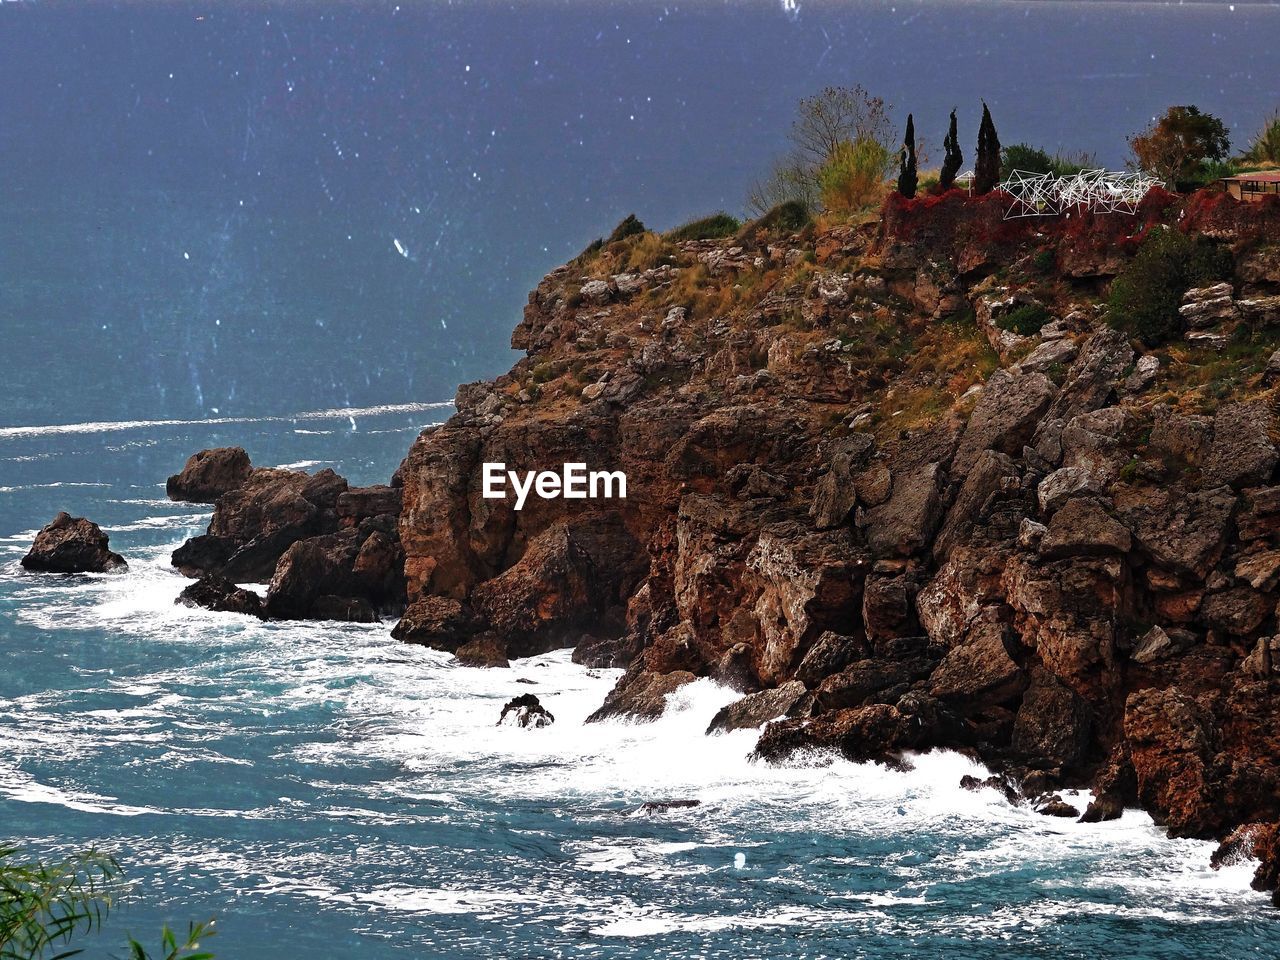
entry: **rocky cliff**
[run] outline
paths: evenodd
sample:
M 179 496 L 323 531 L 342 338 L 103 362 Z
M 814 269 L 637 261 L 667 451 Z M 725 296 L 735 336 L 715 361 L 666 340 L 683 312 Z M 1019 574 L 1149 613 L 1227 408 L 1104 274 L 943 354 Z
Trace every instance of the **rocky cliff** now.
M 174 553 L 175 566 L 204 578 L 183 595 L 188 602 L 272 617 L 370 618 L 406 607 L 394 635 L 488 665 L 569 645 L 580 663 L 626 670 L 595 716 L 658 717 L 670 692 L 703 675 L 742 691 L 707 733 L 766 724 L 755 751 L 762 762 L 797 762 L 827 753 L 897 764 L 907 751 L 949 747 L 978 757 L 998 773 L 984 785 L 1053 815 L 1079 815 L 1053 791 L 1090 784 L 1096 798 L 1083 817 L 1106 820 L 1139 805 L 1174 834 L 1223 840 L 1218 857 L 1259 856 L 1258 886 L 1274 890 L 1280 877 L 1280 482 L 1276 444 L 1280 362 L 1280 204 L 1242 205 L 1222 195 L 1150 193 L 1137 213 L 1004 221 L 1001 199 L 952 193 L 908 202 L 894 195 L 874 222 L 776 235 L 757 223 L 732 240 L 671 242 L 647 232 L 595 249 L 549 274 L 532 293 L 511 343 L 526 354 L 507 375 L 458 389 L 456 416 L 419 436 L 389 486 L 350 490 L 342 477 L 252 468 L 242 450 L 206 451 L 169 482 L 173 497 L 217 502 L 209 532 Z M 1108 289 L 1152 237 L 1191 237 L 1220 275 L 1189 290 L 1157 271 L 1150 291 L 1171 298 L 1171 339 L 1152 350 L 1114 326 Z M 626 499 L 484 498 L 482 464 L 555 471 L 568 461 L 627 474 Z M 272 579 L 265 603 L 231 581 Z
M 897 763 L 902 751 L 947 747 L 971 752 L 1003 773 L 996 784 L 1016 798 L 1091 783 L 1097 798 L 1084 816 L 1104 819 L 1139 804 L 1175 834 L 1226 839 L 1269 856 L 1258 883 L 1275 887 L 1274 837 L 1280 816 L 1280 712 L 1276 602 L 1280 584 L 1280 514 L 1273 377 L 1280 373 L 1280 206 L 1242 206 L 1222 197 L 1151 194 L 1136 217 L 1107 215 L 1004 221 L 999 200 L 953 194 L 910 201 L 892 198 L 877 223 L 776 236 L 749 227 L 735 240 L 670 243 L 651 233 L 628 238 L 551 272 L 533 292 L 511 342 L 527 355 L 506 375 L 459 389 L 456 417 L 419 437 L 398 474 L 404 494 L 399 525 L 409 604 L 396 636 L 453 651 L 476 640 L 514 656 L 574 645 L 577 661 L 627 670 L 597 715 L 658 716 L 669 692 L 699 676 L 714 676 L 745 694 L 712 728 L 767 724 L 756 751 L 763 760 L 792 760 L 814 750 Z M 1234 273 L 1222 283 L 1185 292 L 1182 336 L 1153 351 L 1108 325 L 1106 290 L 1147 234 L 1177 230 L 1229 254 Z M 626 500 L 530 499 L 523 507 L 481 496 L 481 464 L 551 470 L 570 460 L 628 475 Z

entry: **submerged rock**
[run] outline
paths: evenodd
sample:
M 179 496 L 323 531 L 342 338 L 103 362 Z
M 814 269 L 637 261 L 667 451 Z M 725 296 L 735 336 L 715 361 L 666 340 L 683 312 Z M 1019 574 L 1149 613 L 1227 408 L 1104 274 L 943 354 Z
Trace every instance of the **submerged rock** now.
M 122 556 L 110 550 L 108 536 L 94 523 L 84 518 L 71 516 L 64 511 L 58 513 L 54 520 L 39 531 L 30 550 L 21 560 L 21 565 L 28 570 L 58 573 L 111 572 L 125 569 L 128 565 Z

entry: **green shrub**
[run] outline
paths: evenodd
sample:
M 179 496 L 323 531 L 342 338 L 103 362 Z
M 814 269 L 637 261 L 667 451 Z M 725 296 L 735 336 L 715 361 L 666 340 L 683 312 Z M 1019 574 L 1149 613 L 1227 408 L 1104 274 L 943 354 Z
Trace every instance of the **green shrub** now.
M 1033 264 L 1036 270 L 1043 274 L 1047 274 L 1054 270 L 1057 262 L 1057 251 L 1052 247 L 1045 247 L 1037 252 L 1034 256 L 1033 260 Z
M 719 239 L 735 235 L 741 228 L 742 224 L 735 218 L 722 211 L 708 216 L 688 222 L 666 233 L 666 239 L 676 242 L 696 240 Z
M 818 185 L 824 209 L 834 213 L 847 213 L 856 212 L 880 201 L 885 189 L 885 180 L 893 160 L 889 150 L 872 137 L 862 137 L 856 140 L 838 144 L 818 173 Z
M 1150 346 L 1159 346 L 1182 333 L 1182 320 L 1178 311 L 1183 296 L 1188 289 L 1218 281 L 1229 275 L 1232 268 L 1232 259 L 1228 251 L 1203 238 L 1193 240 L 1177 230 L 1165 228 L 1153 231 L 1144 239 L 1135 257 L 1120 273 L 1113 282 L 1109 300 L 1109 318 L 1112 325 L 1139 338 Z
M 645 226 L 634 213 L 629 215 L 618 224 L 605 242 L 605 246 L 642 233 L 646 232 Z
M 128 890 L 116 859 L 92 849 L 58 860 L 24 861 L 18 848 L 4 847 L 0 849 L 0 958 L 19 960 L 40 960 L 51 955 L 53 960 L 83 953 L 74 943 L 101 930 L 107 918 Z M 190 924 L 185 941 L 166 926 L 162 929 L 160 953 L 152 955 L 134 938 L 128 938 L 128 960 L 212 960 L 214 954 L 200 949 L 200 940 L 214 935 L 213 920 L 203 924 Z
M 996 323 L 999 328 L 1016 333 L 1022 336 L 1031 336 L 1037 334 L 1049 318 L 1046 309 L 1040 304 L 1031 303 L 1022 305 L 1005 314 L 997 319 Z
M 1042 149 L 1031 146 L 1025 143 L 1017 143 L 1004 148 L 1002 152 L 1001 177 L 1006 179 L 1014 169 L 1039 174 L 1052 174 L 1059 177 L 1073 176 L 1083 170 L 1091 168 L 1096 165 L 1094 159 L 1088 155 L 1071 156 L 1058 153 L 1051 155 Z

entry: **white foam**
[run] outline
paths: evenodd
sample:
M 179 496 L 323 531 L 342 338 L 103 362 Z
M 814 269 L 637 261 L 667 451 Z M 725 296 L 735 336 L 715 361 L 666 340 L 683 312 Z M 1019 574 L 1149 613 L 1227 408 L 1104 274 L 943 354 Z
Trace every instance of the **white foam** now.
M 337 419 L 348 419 L 355 416 L 368 417 L 394 414 L 436 411 L 453 407 L 452 401 L 444 402 L 392 404 L 363 407 L 345 407 L 308 411 L 282 416 L 238 417 L 220 417 L 199 419 L 134 420 L 126 421 L 105 421 L 49 425 L 0 427 L 0 440 L 40 436 L 72 434 L 93 434 L 176 426 L 215 426 L 219 425 Z

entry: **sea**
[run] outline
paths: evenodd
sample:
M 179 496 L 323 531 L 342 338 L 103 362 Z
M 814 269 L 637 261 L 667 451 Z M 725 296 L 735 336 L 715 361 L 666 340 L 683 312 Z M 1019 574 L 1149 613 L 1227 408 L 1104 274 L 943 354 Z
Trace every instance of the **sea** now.
M 1280 103 L 1280 9 L 1268 4 L 1063 2 L 1043 0 L 653 2 L 624 0 L 75 3 L 23 0 L 0 6 L 0 840 L 43 858 L 95 847 L 118 858 L 131 887 L 83 955 L 120 956 L 127 934 L 157 945 L 160 927 L 217 918 L 209 948 L 230 960 L 423 958 L 1127 958 L 1276 957 L 1280 915 L 1250 884 L 1250 863 L 1210 869 L 1211 842 L 1170 839 L 1139 810 L 1093 826 L 1047 817 L 957 784 L 985 771 L 955 753 L 919 755 L 906 772 L 845 762 L 779 768 L 750 761 L 754 731 L 706 737 L 708 721 L 735 694 L 704 679 L 679 690 L 657 723 L 583 723 L 619 676 L 573 664 L 566 650 L 484 671 L 390 638 L 392 624 L 270 623 L 174 605 L 185 581 L 167 562 L 172 549 L 209 523 L 209 508 L 167 500 L 163 481 L 199 448 L 240 444 L 258 465 L 337 470 L 356 484 L 386 482 L 420 431 L 447 418 L 456 386 L 509 368 L 508 335 L 535 280 L 631 212 L 661 229 L 719 208 L 741 214 L 747 187 L 784 148 L 795 100 L 828 84 L 862 84 L 914 118 L 936 157 L 953 106 L 968 145 L 985 98 L 1004 139 L 1124 164 L 1124 139 L 1171 103 L 1193 102 L 1223 117 L 1240 146 Z M 59 509 L 98 521 L 130 565 L 124 575 L 30 575 L 17 562 Z M 497 725 L 503 703 L 533 691 L 556 717 L 544 730 Z

